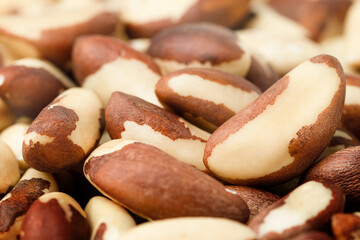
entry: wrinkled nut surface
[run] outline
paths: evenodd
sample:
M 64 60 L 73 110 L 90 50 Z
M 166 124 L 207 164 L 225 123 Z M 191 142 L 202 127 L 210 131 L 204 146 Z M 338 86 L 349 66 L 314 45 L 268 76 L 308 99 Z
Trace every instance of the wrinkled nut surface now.
M 249 208 L 250 212 L 250 220 L 259 213 L 265 209 L 276 201 L 280 199 L 280 196 L 263 190 L 261 190 L 254 188 L 242 186 L 226 186 L 226 190 L 229 192 L 239 196 L 243 199 Z
M 259 239 L 286 239 L 307 231 L 315 230 L 323 226 L 330 221 L 331 216 L 336 213 L 343 211 L 344 205 L 344 198 L 341 189 L 334 185 L 322 183 L 314 181 L 310 181 L 300 186 L 290 193 L 261 212 L 250 221 L 249 226 L 257 235 Z
M 328 55 L 319 55 L 301 64 L 277 82 L 257 99 L 232 118 L 227 121 L 213 133 L 207 142 L 204 154 L 204 162 L 207 168 L 217 176 L 229 182 L 241 185 L 269 185 L 284 182 L 298 175 L 311 165 L 330 141 L 339 123 L 345 96 L 345 79 L 341 66 L 336 59 Z
M 121 14 L 121 19 L 125 22 L 129 36 L 137 38 L 142 37 L 150 37 L 152 36 L 161 30 L 172 26 L 189 22 L 212 22 L 229 27 L 235 26 L 237 24 L 243 19 L 245 18 L 248 11 L 249 0 L 227 0 L 223 1 L 211 0 L 184 0 L 174 4 L 166 0 L 158 0 L 146 1 L 135 0 L 131 1 L 124 1 L 120 4 Z
M 117 20 L 117 16 L 112 13 L 105 11 L 103 5 L 92 2 L 91 4 L 80 4 L 71 6 L 61 2 L 43 10 L 41 14 L 23 15 L 14 15 L 0 16 L 0 39 L 7 47 L 13 51 L 18 58 L 29 57 L 42 57 L 52 62 L 60 67 L 64 67 L 66 63 L 70 60 L 72 45 L 77 37 L 86 34 L 109 34 L 114 31 Z M 83 11 L 85 7 L 87 11 Z
M 26 214 L 22 224 L 20 235 L 20 240 L 50 240 L 48 239 L 59 240 L 65 239 L 72 240 L 87 240 L 90 234 L 89 227 L 85 213 L 77 202 L 67 194 L 59 192 L 52 192 L 41 196 L 35 201 L 31 205 Z
M 107 240 L 120 239 L 129 229 L 134 228 L 136 224 L 134 220 L 126 210 L 119 205 L 108 199 L 100 196 L 96 196 L 89 200 L 89 201 L 85 208 L 85 212 L 87 216 L 91 231 L 91 240 Z
M 139 215 L 149 219 L 160 219 L 187 216 L 206 216 L 223 217 L 246 222 L 249 216 L 249 210 L 244 201 L 238 196 L 227 192 L 224 186 L 213 178 L 198 170 L 179 161 L 155 147 L 145 144 L 127 140 L 118 139 L 105 143 L 92 152 L 84 164 L 84 173 L 87 179 L 100 191 L 107 196 Z
M 224 122 L 233 116 L 258 97 L 262 93 L 259 89 L 242 77 L 213 69 L 197 68 L 186 68 L 188 69 L 179 70 L 164 76 L 157 82 L 155 90 L 156 94 L 160 101 L 191 122 L 196 123 L 196 121 L 201 128 L 213 131 Z
M 359 239 L 360 237 L 360 218 L 359 216 L 355 214 L 343 213 L 337 213 L 339 214 L 334 214 L 331 219 L 331 223 L 332 231 L 336 239 L 337 240 L 346 240 Z
M 31 124 L 25 136 L 23 144 L 23 156 L 26 163 L 33 168 L 43 171 L 53 172 L 72 167 L 84 160 L 89 153 L 95 148 L 100 138 L 103 125 L 103 106 L 100 99 L 93 91 L 80 88 L 71 88 L 60 95 L 51 103 L 45 108 L 41 112 Z
M 30 168 L 25 173 L 20 180 L 16 185 L 0 202 L 0 240 L 8 240 L 17 239 L 20 233 L 21 225 L 25 216 L 26 212 L 34 201 L 42 195 L 49 192 L 57 191 L 58 187 L 52 175 L 48 173 L 44 173 Z
M 221 239 L 226 240 L 253 240 L 257 238 L 250 228 L 243 224 L 228 219 L 204 217 L 184 217 L 182 218 L 161 220 L 145 223 L 138 226 L 129 231 L 122 239 L 125 240 L 141 240 L 145 239 L 152 240 L 166 240 L 170 239 L 175 240 L 196 240 L 200 239 L 215 240 Z
M 352 205 L 352 208 L 359 209 L 360 199 L 360 167 L 359 163 L 360 157 L 360 146 L 355 146 L 336 152 L 320 161 L 308 170 L 304 177 L 303 181 L 307 181 L 314 180 L 324 182 L 330 182 L 335 184 L 340 187 L 343 191 L 346 197 L 346 201 L 347 207 Z
M 75 42 L 72 55 L 73 65 L 73 69 L 77 82 L 85 88 L 92 89 L 97 93 L 106 104 L 113 91 L 120 91 L 137 96 L 159 106 L 160 105 L 154 91 L 156 82 L 160 77 L 160 71 L 158 67 L 150 57 L 143 53 L 136 51 L 124 42 L 113 38 L 102 36 L 88 36 L 80 38 Z
M 20 178 L 20 173 L 19 166 L 14 154 L 7 144 L 4 141 L 0 140 L 0 194 L 4 194 L 5 193 L 13 186 L 17 183 Z
M 169 28 L 162 31 L 153 37 L 148 52 L 160 67 L 163 74 L 169 73 L 178 70 L 189 67 L 200 67 L 213 68 L 242 76 L 245 76 L 249 71 L 251 63 L 251 56 L 242 46 L 240 41 L 235 34 L 228 29 L 215 24 L 205 23 L 195 23 L 191 24 L 185 24 Z
M 118 139 L 118 138 L 138 141 L 155 146 L 179 160 L 195 167 L 201 170 L 206 170 L 205 166 L 202 160 L 206 142 L 210 134 L 185 121 L 176 115 L 163 109 L 134 96 L 119 92 L 114 92 L 111 97 L 107 105 L 105 112 L 105 117 L 106 127 L 112 139 Z
M 38 59 L 32 59 L 28 58 L 15 61 L 10 65 L 0 69 L 0 96 L 17 116 L 26 116 L 31 118 L 35 118 L 41 110 L 57 96 L 68 88 L 74 86 L 71 80 L 58 70 L 56 67 L 49 63 Z

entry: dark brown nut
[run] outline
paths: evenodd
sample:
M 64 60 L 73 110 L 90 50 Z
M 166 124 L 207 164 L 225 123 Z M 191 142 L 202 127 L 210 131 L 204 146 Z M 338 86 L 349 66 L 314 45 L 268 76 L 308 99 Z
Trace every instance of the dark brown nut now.
M 72 46 L 76 38 L 82 35 L 91 34 L 109 34 L 114 31 L 118 16 L 105 10 L 101 4 L 93 2 L 90 4 L 75 4 L 69 8 L 69 4 L 59 2 L 59 3 L 44 9 L 40 13 L 8 16 L 0 16 L 0 41 L 4 43 L 18 58 L 29 57 L 42 57 L 52 62 L 63 69 L 70 59 Z
M 308 181 L 313 180 L 324 182 L 330 182 L 335 184 L 339 186 L 343 190 L 346 197 L 346 206 L 352 208 L 359 209 L 360 199 L 360 167 L 359 163 L 360 155 L 360 146 L 352 147 L 336 152 L 320 161 L 316 164 L 306 173 L 304 177 L 304 181 Z
M 289 239 L 290 240 L 332 240 L 334 239 L 327 234 L 323 232 L 315 231 L 309 231 L 311 232 L 306 232 L 298 235 L 294 237 Z
M 222 1 L 214 0 L 186 0 L 180 1 L 175 4 L 166 0 L 146 1 L 133 0 L 129 2 L 125 1 L 124 0 L 121 6 L 121 19 L 126 25 L 128 34 L 132 37 L 138 38 L 151 37 L 161 30 L 172 26 L 190 22 L 212 22 L 229 27 L 233 27 L 240 23 L 248 14 L 250 0 L 226 0 Z
M 360 36 L 359 31 L 357 31 L 358 27 L 358 24 L 360 20 L 359 15 L 360 17 L 360 3 L 357 1 L 353 1 L 353 3 L 348 12 L 345 23 L 344 32 L 346 47 L 345 51 L 346 53 L 346 60 L 349 65 L 358 69 L 360 68 L 360 48 L 358 43 L 359 43 Z
M 16 158 L 19 166 L 22 171 L 25 171 L 28 167 L 23 158 L 22 151 L 22 146 L 24 138 L 25 135 L 30 125 L 29 123 L 15 123 L 2 131 L 0 134 L 0 139 L 2 140 L 10 147 Z
M 23 158 L 28 165 L 39 170 L 53 172 L 69 168 L 74 166 L 85 160 L 86 156 L 95 148 L 100 138 L 103 127 L 103 106 L 99 97 L 93 91 L 80 88 L 72 88 L 59 95 L 56 99 L 40 112 L 36 119 L 32 122 L 24 138 L 23 147 Z
M 219 25 L 207 23 L 195 23 L 193 24 L 185 24 L 166 29 L 162 31 L 153 37 L 148 52 L 155 60 L 161 68 L 163 74 L 165 74 L 188 67 L 202 67 L 213 68 L 238 75 L 242 76 L 246 76 L 250 68 L 251 62 L 251 55 L 246 51 L 237 37 L 232 31 Z
M 213 69 L 197 68 L 186 68 L 188 69 L 179 70 L 164 76 L 157 82 L 155 90 L 156 94 L 160 101 L 174 110 L 188 120 L 206 130 L 213 131 L 224 122 L 233 116 L 258 97 L 262 93 L 259 89 L 242 77 Z
M 353 240 L 360 239 L 360 216 L 356 214 L 337 213 L 339 214 L 334 214 L 331 219 L 331 222 L 332 230 L 336 240 Z
M 257 235 L 259 239 L 275 240 L 286 239 L 308 231 L 315 230 L 324 226 L 329 222 L 332 215 L 339 212 L 343 211 L 344 205 L 344 197 L 340 188 L 335 185 L 313 181 L 310 181 L 300 186 L 286 196 L 273 204 L 253 218 L 249 223 L 249 227 L 252 228 Z
M 105 112 L 106 127 L 112 139 L 118 139 L 118 138 L 138 141 L 155 146 L 179 160 L 195 167 L 203 171 L 207 170 L 202 160 L 207 138 L 208 139 L 210 134 L 187 122 L 174 114 L 134 96 L 119 92 L 114 92 L 107 105 Z
M 252 55 L 251 66 L 247 75 L 246 78 L 247 79 L 255 85 L 262 91 L 266 90 L 271 86 L 279 79 L 279 75 L 271 65 L 263 59 L 262 58 L 258 53 L 257 57 L 256 54 L 252 53 Z
M 14 121 L 15 122 L 16 117 L 15 116 L 10 110 L 9 108 L 4 101 L 0 98 L 0 131 L 11 125 Z
M 5 193 L 20 180 L 20 173 L 19 166 L 15 157 L 15 156 L 12 151 L 5 142 L 4 142 L 0 140 L 0 190 L 0 194 L 4 194 Z
M 17 240 L 20 233 L 21 225 L 25 216 L 26 212 L 34 201 L 42 195 L 49 192 L 57 191 L 58 189 L 57 184 L 51 174 L 40 172 L 36 170 L 29 168 L 25 173 L 20 180 L 16 185 L 0 202 L 0 240 Z
M 85 213 L 77 202 L 67 194 L 59 192 L 54 192 L 43 195 L 33 202 L 26 214 L 21 227 L 20 238 L 22 240 L 61 240 L 65 239 L 70 240 L 88 240 L 90 233 L 89 225 Z M 98 211 L 102 211 L 102 209 L 98 209 Z
M 256 237 L 252 230 L 245 225 L 231 220 L 221 218 L 199 217 L 185 217 L 181 218 L 154 221 L 142 224 L 129 231 L 122 239 L 125 240 L 141 240 L 145 239 L 150 240 L 197 240 L 201 239 L 214 240 L 255 240 Z
M 249 208 L 250 212 L 250 220 L 259 213 L 265 209 L 276 201 L 280 199 L 280 196 L 277 195 L 266 191 L 248 187 L 242 186 L 226 186 L 226 190 L 231 193 L 238 195 L 244 200 Z
M 85 212 L 87 216 L 91 231 L 91 240 L 103 240 L 120 239 L 129 229 L 133 228 L 136 224 L 134 220 L 128 212 L 118 204 L 104 197 L 96 196 L 89 200 L 89 201 L 85 208 Z
M 344 106 L 342 116 L 341 122 L 341 126 L 345 128 L 355 135 L 355 136 L 359 138 L 360 136 L 360 94 L 360 77 L 353 75 L 346 75 L 346 93 Z
M 124 42 L 113 38 L 102 36 L 86 36 L 78 39 L 75 43 L 72 56 L 74 72 L 77 82 L 85 88 L 92 89 L 97 93 L 106 104 L 113 91 L 120 91 L 137 96 L 155 104 L 160 105 L 154 91 L 156 83 L 160 77 L 160 71 L 158 67 L 150 57 L 133 49 Z
M 47 62 L 37 59 L 29 59 L 22 59 L 14 62 L 9 66 L 0 69 L 0 96 L 14 113 L 19 116 L 26 116 L 34 119 L 44 107 L 63 91 L 75 85 L 70 80 L 54 66 Z
M 301 64 L 278 81 L 257 99 L 239 113 L 219 127 L 211 136 L 207 142 L 204 154 L 204 162 L 207 168 L 218 177 L 226 181 L 240 185 L 272 185 L 287 181 L 299 175 L 313 163 L 330 141 L 335 132 L 340 119 L 345 96 L 345 80 L 343 71 L 340 64 L 335 58 L 328 55 L 319 55 Z
M 86 161 L 84 167 L 84 173 L 88 180 L 100 191 L 104 194 L 140 216 L 150 219 L 159 219 L 189 216 L 208 216 L 229 218 L 243 222 L 247 222 L 249 215 L 249 210 L 245 202 L 238 196 L 227 192 L 222 184 L 206 174 L 177 160 L 164 152 L 153 146 L 128 140 L 116 139 L 102 145 L 92 152 Z

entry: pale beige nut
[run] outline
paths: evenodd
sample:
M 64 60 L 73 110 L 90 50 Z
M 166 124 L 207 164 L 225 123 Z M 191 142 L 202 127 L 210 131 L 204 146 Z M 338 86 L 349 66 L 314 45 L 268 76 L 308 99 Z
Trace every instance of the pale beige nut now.
M 19 166 L 16 160 L 15 156 L 12 151 L 6 143 L 0 140 L 0 190 L 0 194 L 4 194 L 5 193 L 19 181 L 20 177 L 20 173 Z
M 335 214 L 332 216 L 331 223 L 332 231 L 334 235 L 336 240 L 352 240 L 359 239 L 360 237 L 360 216 L 356 215 L 357 214 L 345 213 L 337 213 L 339 214 Z
M 175 240 L 197 240 L 201 239 L 212 240 L 252 240 L 256 239 L 255 233 L 245 225 L 228 219 L 204 217 L 184 217 L 182 218 L 160 220 L 142 224 L 129 231 L 122 239 L 125 240 L 141 240 L 145 239 L 150 240 L 166 240 L 170 239 Z
M 227 121 L 213 133 L 207 142 L 204 154 L 204 162 L 207 168 L 218 177 L 232 183 L 243 185 L 272 185 L 287 181 L 303 172 L 313 163 L 330 141 L 339 123 L 345 96 L 345 79 L 340 63 L 334 58 L 328 55 L 319 55 L 299 65 L 271 87 L 257 99 L 232 118 Z
M 117 39 L 103 36 L 86 36 L 78 39 L 74 44 L 72 56 L 74 74 L 79 85 L 81 85 L 85 88 L 94 90 L 101 97 L 102 101 L 106 104 L 111 95 L 115 91 L 120 91 L 137 96 L 154 104 L 161 106 L 154 92 L 155 85 L 161 74 L 159 68 L 151 58 L 145 54 L 137 51 L 129 46 L 124 42 Z
M 203 171 L 206 170 L 205 166 L 202 160 L 206 142 L 210 134 L 187 122 L 178 116 L 166 110 L 133 96 L 118 92 L 114 92 L 107 105 L 105 112 L 105 120 L 108 131 L 112 139 L 118 139 L 118 138 L 138 141 L 155 146 L 179 160 L 195 167 Z
M 201 67 L 212 68 L 239 75 L 244 76 L 248 73 L 251 63 L 251 56 L 236 35 L 231 30 L 215 24 L 205 23 L 195 23 L 191 24 L 184 24 L 166 29 L 155 35 L 152 39 L 148 52 L 160 67 L 163 75 L 171 72 L 189 67 Z
M 15 61 L 10 65 L 0 69 L 0 96 L 17 116 L 26 116 L 31 118 L 35 118 L 41 110 L 62 92 L 71 87 L 75 86 L 73 82 L 51 63 L 41 60 L 28 58 Z
M 12 53 L 0 42 L 0 68 L 5 66 L 11 63 L 14 59 L 14 57 Z
M 346 17 L 344 29 L 344 33 L 346 44 L 346 60 L 348 64 L 355 68 L 360 68 L 360 47 L 358 43 L 359 43 L 360 39 L 360 33 L 358 30 L 358 25 L 360 21 L 360 1 L 354 1 L 347 14 Z
M 262 93 L 257 87 L 245 79 L 239 76 L 213 69 L 197 68 L 188 68 L 176 71 L 164 76 L 157 82 L 155 90 L 156 94 L 160 101 L 191 122 L 206 130 L 213 132 L 219 126 L 257 98 Z
M 25 173 L 20 180 L 16 185 L 0 202 L 0 240 L 17 240 L 20 234 L 21 225 L 25 216 L 26 211 L 28 210 L 32 203 L 42 195 L 49 192 L 53 192 L 58 190 L 58 187 L 52 175 L 48 173 L 44 173 L 30 168 Z
M 73 167 L 81 162 L 85 160 L 86 156 L 95 148 L 100 138 L 104 123 L 103 118 L 103 106 L 101 100 L 93 91 L 81 88 L 71 88 L 61 94 L 45 108 L 41 112 L 31 124 L 24 138 L 23 147 L 23 158 L 28 165 L 39 170 L 53 172 Z
M 8 15 L 12 14 L 15 15 L 19 13 L 20 12 L 26 11 L 30 9 L 41 9 L 45 6 L 47 6 L 52 4 L 55 2 L 52 0 L 34 0 L 30 1 L 14 0 L 3 0 L 1 1 L 0 2 L 0 15 Z
M 238 196 L 227 192 L 222 184 L 206 174 L 193 167 L 179 161 L 154 146 L 128 140 L 118 139 L 105 143 L 93 151 L 84 164 L 84 173 L 87 179 L 100 191 L 105 195 L 142 217 L 155 220 L 159 219 L 189 216 L 208 216 L 229 218 L 243 222 L 246 222 L 249 216 L 249 210 L 245 202 Z
M 11 124 L 15 122 L 16 117 L 15 116 L 11 111 L 4 101 L 0 98 L 0 131 L 11 125 Z
M 151 40 L 148 38 L 140 38 L 136 39 L 133 39 L 129 40 L 128 44 L 134 49 L 140 52 L 146 53 L 151 43 Z
M 32 203 L 26 214 L 21 227 L 20 238 L 22 240 L 46 240 L 50 239 L 57 240 L 65 239 L 72 240 L 88 240 L 90 234 L 90 230 L 86 215 L 80 205 L 71 197 L 65 193 L 57 192 L 51 192 L 41 196 Z
M 91 240 L 113 240 L 120 239 L 125 233 L 136 225 L 134 220 L 127 211 L 118 204 L 104 197 L 98 196 L 91 198 L 85 208 L 85 212 L 87 216 L 90 225 L 91 233 Z
M 277 240 L 290 238 L 304 232 L 314 230 L 322 227 L 329 222 L 332 215 L 339 212 L 343 211 L 344 205 L 344 198 L 341 189 L 334 185 L 322 183 L 314 181 L 310 181 L 300 186 L 283 198 L 271 205 L 252 219 L 248 226 L 257 234 L 258 239 L 275 239 Z

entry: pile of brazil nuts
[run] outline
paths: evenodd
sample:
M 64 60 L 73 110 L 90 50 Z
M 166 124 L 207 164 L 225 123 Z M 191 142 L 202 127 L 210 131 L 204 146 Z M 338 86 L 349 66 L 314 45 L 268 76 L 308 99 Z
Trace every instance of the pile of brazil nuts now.
M 51 0 L 0 0 L 0 240 L 268 240 L 360 240 L 360 0 Z

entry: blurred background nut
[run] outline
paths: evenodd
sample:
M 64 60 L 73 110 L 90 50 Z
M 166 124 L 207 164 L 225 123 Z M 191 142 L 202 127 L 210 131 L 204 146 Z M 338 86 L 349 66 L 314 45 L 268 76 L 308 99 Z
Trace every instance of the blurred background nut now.
M 289 240 L 333 240 L 333 238 L 331 236 L 324 232 L 316 231 L 311 231 L 303 233 L 302 233 L 292 238 L 289 238 Z
M 346 16 L 345 25 L 344 35 L 346 44 L 345 55 L 346 53 L 346 62 L 355 68 L 360 69 L 360 47 L 358 43 L 359 43 L 360 39 L 360 33 L 358 30 L 358 24 L 360 21 L 360 2 L 356 0 L 354 0 Z
M 358 213 L 353 214 L 347 213 L 337 213 L 339 214 L 335 214 L 332 216 L 331 223 L 332 231 L 334 235 L 336 240 L 346 240 L 359 239 L 360 235 L 360 217 Z
M 14 122 L 16 118 L 14 114 L 11 111 L 4 101 L 0 98 L 0 131 L 9 126 Z
M 6 143 L 0 140 L 0 190 L 0 194 L 4 194 L 5 193 L 19 181 L 20 177 L 20 173 L 19 166 L 13 153 Z

